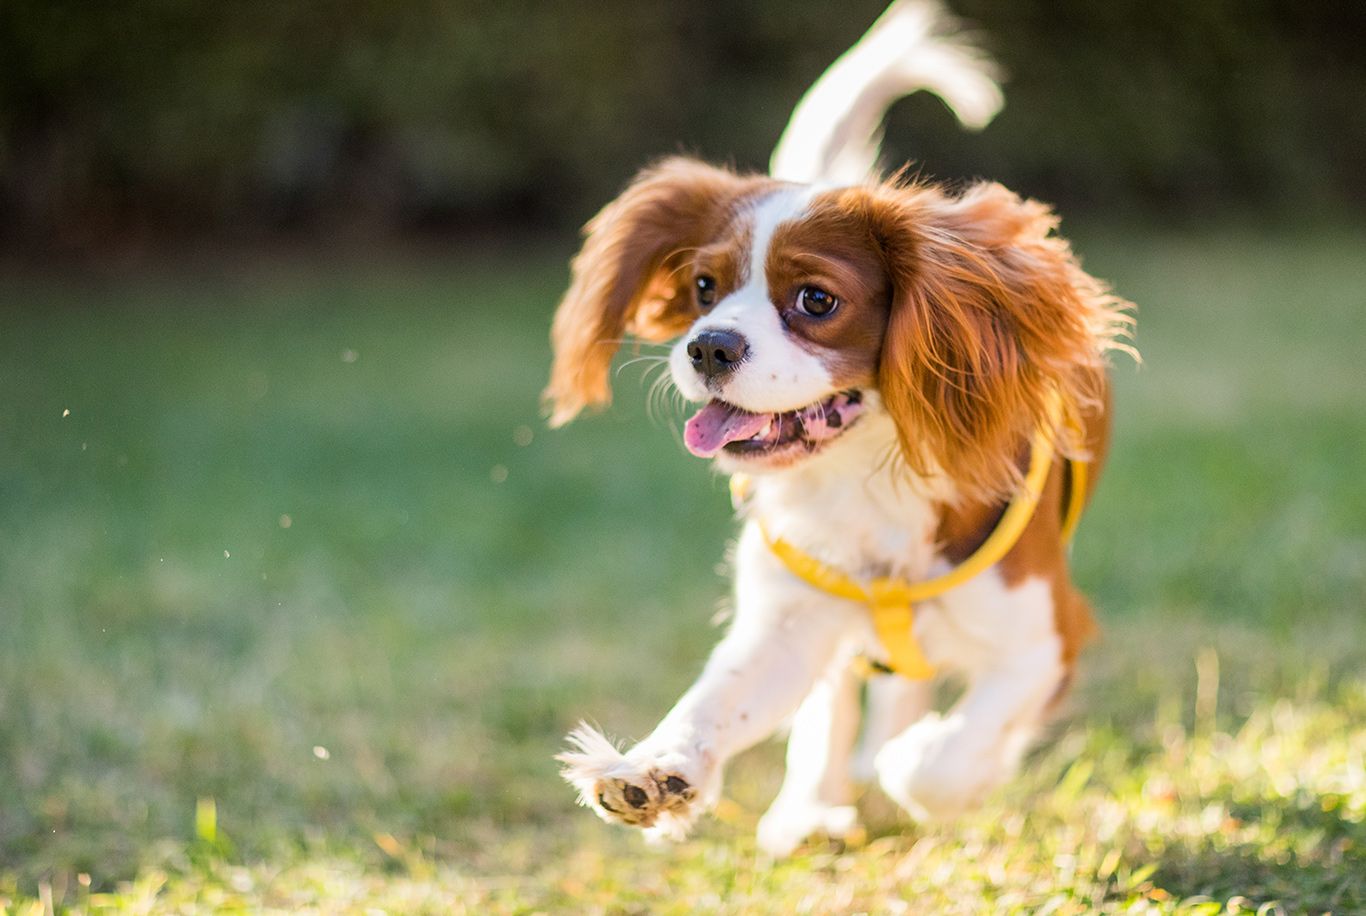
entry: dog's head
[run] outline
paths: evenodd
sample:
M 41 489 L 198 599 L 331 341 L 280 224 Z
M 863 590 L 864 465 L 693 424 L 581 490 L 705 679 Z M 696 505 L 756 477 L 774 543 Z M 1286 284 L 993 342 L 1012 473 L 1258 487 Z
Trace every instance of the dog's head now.
M 676 158 L 645 171 L 588 225 L 585 245 L 573 264 L 573 280 L 553 323 L 554 364 L 546 396 L 556 426 L 610 398 L 609 363 L 625 334 L 654 341 L 678 338 L 669 359 L 675 385 L 688 399 L 705 404 L 686 426 L 685 441 L 694 454 L 717 457 L 729 470 L 765 470 L 789 466 L 835 444 L 870 411 L 885 412 L 895 426 L 902 456 L 913 470 L 946 473 L 964 494 L 999 495 L 1015 487 L 1022 448 L 1048 416 L 1052 398 L 1083 407 L 1093 398 L 1105 355 L 1128 324 L 1122 303 L 1079 267 L 1065 241 L 1051 234 L 1057 222 L 1047 208 L 986 182 L 954 195 L 935 185 L 898 181 L 828 190 L 739 174 Z

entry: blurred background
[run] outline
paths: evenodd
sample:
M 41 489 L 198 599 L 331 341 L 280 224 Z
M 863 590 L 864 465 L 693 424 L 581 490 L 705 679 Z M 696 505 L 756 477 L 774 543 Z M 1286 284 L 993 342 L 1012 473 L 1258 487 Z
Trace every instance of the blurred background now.
M 750 169 L 762 168 L 794 102 L 828 63 L 854 41 L 885 5 L 879 0 L 675 4 L 610 0 L 597 4 L 346 0 L 301 4 L 136 0 L 94 5 L 78 0 L 12 0 L 0 9 L 0 232 L 7 243 L 28 249 L 154 248 L 190 235 L 220 239 L 325 238 L 338 231 L 383 238 L 565 230 L 578 226 L 646 160 L 683 150 Z M 1060 205 L 1066 213 L 1196 218 L 1229 211 L 1277 216 L 1356 209 L 1366 200 L 1365 131 L 1359 101 L 1366 96 L 1366 8 L 1347 2 L 1123 2 L 960 0 L 954 11 L 976 25 L 1009 76 L 1009 106 L 979 138 L 961 135 L 938 102 L 925 96 L 898 106 L 889 131 L 896 164 L 909 156 L 940 177 L 986 175 Z
M 724 484 L 680 447 L 681 412 L 645 394 L 659 367 L 622 358 L 613 410 L 550 433 L 537 408 L 549 361 L 548 326 L 582 224 L 652 158 L 680 151 L 759 170 L 800 94 L 882 12 L 882 0 L 729 3 L 259 2 L 8 0 L 0 3 L 0 911 L 131 910 L 649 911 L 666 899 L 679 910 L 882 911 L 911 896 L 930 912 L 1085 911 L 1277 899 L 1291 911 L 1366 908 L 1366 615 L 1366 379 L 1359 360 L 1366 303 L 1366 4 L 1329 2 L 953 0 L 1007 73 L 1005 112 L 981 134 L 963 134 L 934 98 L 906 99 L 890 115 L 886 159 L 952 182 L 985 176 L 1057 205 L 1085 266 L 1137 303 L 1144 367 L 1117 363 L 1117 446 L 1073 554 L 1076 578 L 1097 604 L 1106 635 L 1086 658 L 1073 704 L 1003 801 L 953 827 L 912 828 L 870 793 L 868 846 L 818 847 L 787 867 L 756 860 L 750 835 L 781 774 L 781 747 L 771 742 L 736 762 L 720 817 L 684 848 L 654 852 L 576 809 L 550 758 L 580 716 L 626 738 L 643 736 L 698 671 L 725 612 L 730 511 Z

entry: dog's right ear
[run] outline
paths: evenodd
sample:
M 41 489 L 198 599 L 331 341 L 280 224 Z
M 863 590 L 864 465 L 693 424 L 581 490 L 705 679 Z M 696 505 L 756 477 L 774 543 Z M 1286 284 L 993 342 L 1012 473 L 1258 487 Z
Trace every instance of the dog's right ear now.
M 671 158 L 641 172 L 625 191 L 586 225 L 584 246 L 572 263 L 572 280 L 555 316 L 551 335 L 554 355 L 550 381 L 543 395 L 552 426 L 561 426 L 585 408 L 610 402 L 609 369 L 612 358 L 626 333 L 655 342 L 680 334 L 699 315 L 688 276 L 675 276 L 693 250 L 720 228 L 739 200 L 768 179 L 742 176 L 686 158 Z

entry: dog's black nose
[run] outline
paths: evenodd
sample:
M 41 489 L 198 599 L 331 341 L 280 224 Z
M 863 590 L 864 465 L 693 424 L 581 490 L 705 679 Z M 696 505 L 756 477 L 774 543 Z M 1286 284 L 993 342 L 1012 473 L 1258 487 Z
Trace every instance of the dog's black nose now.
M 748 348 L 747 342 L 743 336 L 736 332 L 725 330 L 707 330 L 700 333 L 688 343 L 686 350 L 695 369 L 709 380 L 720 378 L 732 370 L 746 355 Z

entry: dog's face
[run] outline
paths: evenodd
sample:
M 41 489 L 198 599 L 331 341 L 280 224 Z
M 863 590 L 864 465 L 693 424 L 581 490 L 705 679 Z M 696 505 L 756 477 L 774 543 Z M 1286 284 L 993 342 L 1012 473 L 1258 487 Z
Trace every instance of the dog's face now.
M 765 471 L 792 465 L 834 445 L 871 410 L 885 411 L 894 421 L 903 457 L 915 471 L 940 470 L 969 495 L 1001 494 L 1015 485 L 1020 448 L 1044 420 L 1052 396 L 1080 406 L 1091 397 L 1105 351 L 1125 325 L 1119 302 L 1077 265 L 1064 241 L 1050 235 L 1055 221 L 1045 208 L 987 183 L 954 197 L 933 186 L 891 183 L 826 190 L 736 174 L 689 160 L 671 160 L 643 174 L 592 222 L 554 325 L 555 362 L 546 395 L 556 424 L 610 398 L 607 368 L 624 333 L 655 341 L 678 337 L 668 358 L 674 383 L 687 398 L 704 405 L 687 423 L 684 440 L 692 453 L 718 459 L 729 470 Z
M 806 187 L 786 185 L 767 189 L 729 214 L 727 230 L 694 253 L 681 275 L 697 303 L 699 316 L 671 350 L 670 368 L 676 386 L 688 399 L 706 403 L 685 427 L 685 443 L 695 455 L 717 458 L 730 468 L 770 469 L 798 462 L 833 443 L 862 417 L 865 391 L 874 386 L 892 297 L 889 277 L 861 217 Z

